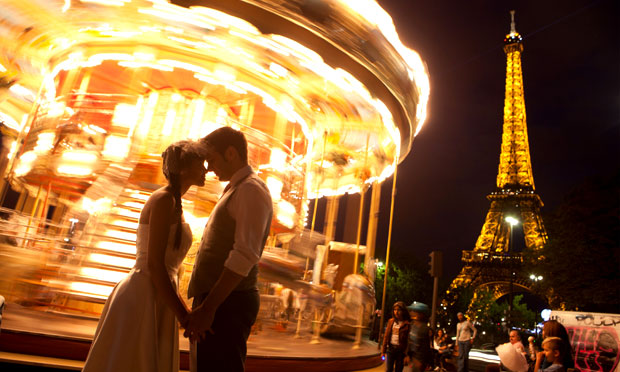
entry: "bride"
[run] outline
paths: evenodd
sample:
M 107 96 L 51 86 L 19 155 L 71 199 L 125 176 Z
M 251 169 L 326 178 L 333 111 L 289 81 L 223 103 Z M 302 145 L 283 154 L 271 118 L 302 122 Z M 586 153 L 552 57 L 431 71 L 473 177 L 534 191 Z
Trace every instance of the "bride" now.
M 83 369 L 84 372 L 103 371 L 179 371 L 178 321 L 184 326 L 189 311 L 178 293 L 178 270 L 191 244 L 192 236 L 188 225 L 183 219 L 181 197 L 192 185 L 203 186 L 205 181 L 204 159 L 200 154 L 200 146 L 194 141 L 180 141 L 170 145 L 163 153 L 163 172 L 169 184 L 155 191 L 147 201 L 140 215 L 136 243 L 136 264 L 127 277 L 118 283 L 108 298 L 99 321 L 91 348 Z

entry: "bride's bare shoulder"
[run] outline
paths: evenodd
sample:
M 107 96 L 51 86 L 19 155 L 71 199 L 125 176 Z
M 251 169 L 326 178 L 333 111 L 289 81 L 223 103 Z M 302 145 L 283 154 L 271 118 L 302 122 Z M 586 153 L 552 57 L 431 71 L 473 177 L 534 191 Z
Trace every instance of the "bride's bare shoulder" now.
M 174 197 L 170 191 L 165 187 L 163 187 L 153 192 L 146 202 L 141 212 L 139 224 L 148 224 L 150 216 L 152 210 L 157 209 L 168 209 L 172 207 L 174 203 Z

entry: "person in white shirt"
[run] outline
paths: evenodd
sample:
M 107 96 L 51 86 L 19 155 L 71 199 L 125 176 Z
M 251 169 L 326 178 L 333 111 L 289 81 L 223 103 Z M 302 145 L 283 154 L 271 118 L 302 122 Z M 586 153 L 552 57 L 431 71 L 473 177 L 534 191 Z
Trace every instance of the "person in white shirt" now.
M 213 171 L 220 181 L 230 181 L 221 197 L 212 211 L 202 237 L 188 289 L 188 297 L 193 297 L 193 311 L 188 316 L 185 334 L 191 341 L 191 371 L 243 371 L 247 352 L 247 340 L 258 313 L 260 300 L 257 285 L 258 264 L 270 229 L 273 212 L 271 196 L 264 182 L 256 175 L 248 164 L 247 141 L 242 133 L 229 127 L 221 127 L 202 139 L 209 171 Z
M 457 368 L 457 372 L 468 372 L 468 355 L 477 333 L 476 328 L 465 317 L 461 311 L 457 315 L 458 320 L 456 338 L 458 351 Z

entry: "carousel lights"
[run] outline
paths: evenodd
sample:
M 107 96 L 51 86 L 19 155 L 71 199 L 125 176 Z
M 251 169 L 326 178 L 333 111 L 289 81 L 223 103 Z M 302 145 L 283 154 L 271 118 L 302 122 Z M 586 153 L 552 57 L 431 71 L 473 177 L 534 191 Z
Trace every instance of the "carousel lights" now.
M 292 228 L 295 226 L 296 216 L 297 216 L 295 208 L 292 204 L 284 200 L 280 200 L 277 204 L 277 210 L 276 217 L 279 222 L 283 225 L 288 228 Z
M 282 150 L 277 148 L 273 148 L 271 152 L 270 157 L 270 164 L 272 168 L 277 169 L 284 169 L 286 166 L 286 162 L 287 154 Z
M 100 241 L 96 243 L 96 248 L 97 248 L 114 252 L 130 254 L 136 254 L 136 248 L 134 244 L 126 244 L 108 241 Z
M 419 101 L 416 108 L 416 118 L 417 124 L 414 136 L 419 133 L 426 119 L 427 113 L 427 106 L 430 94 L 430 84 L 425 65 L 418 53 L 413 50 L 406 47 L 401 42 L 391 17 L 375 0 L 339 0 L 339 2 L 345 5 L 354 12 L 376 27 L 392 45 L 405 61 L 407 66 L 409 80 L 414 80 L 418 90 L 419 96 Z
M 144 203 L 140 203 L 129 201 L 125 202 L 123 202 L 122 205 L 126 207 L 138 209 L 142 209 L 142 208 L 144 205 Z
M 135 259 L 126 258 L 114 256 L 98 253 L 91 253 L 88 257 L 88 261 L 110 266 L 125 268 L 129 269 L 133 267 L 135 263 Z
M 55 138 L 55 134 L 51 132 L 46 132 L 38 134 L 36 144 L 32 151 L 38 154 L 42 154 L 47 152 L 53 148 Z
M 82 282 L 71 282 L 69 287 L 71 291 L 78 292 L 88 295 L 99 297 L 107 297 L 111 292 L 113 288 L 111 286 L 95 284 Z
M 284 67 L 274 62 L 271 62 L 269 66 L 269 69 L 277 75 L 281 77 L 286 77 L 288 74 L 288 70 Z
M 140 215 L 140 212 L 129 210 L 122 208 L 114 208 L 112 212 L 120 216 L 133 219 L 138 219 Z
M 271 177 L 267 177 L 266 181 L 266 185 L 270 192 L 273 201 L 277 201 L 281 200 L 281 196 L 282 190 L 284 185 L 282 181 L 276 178 L 269 176 Z
M 112 283 L 116 284 L 126 277 L 128 273 L 122 272 L 89 267 L 81 267 L 80 270 L 80 275 L 84 277 L 95 279 Z
M 104 234 L 105 236 L 123 240 L 131 241 L 135 242 L 136 240 L 136 235 L 135 233 L 131 233 L 115 230 L 107 229 Z
M 139 225 L 138 223 L 125 220 L 115 219 L 117 220 L 113 220 L 110 224 L 113 226 L 115 226 L 123 228 L 135 230 L 137 229 Z
M 200 15 L 208 18 L 210 22 L 215 23 L 217 26 L 221 26 L 227 28 L 234 28 L 255 35 L 259 35 L 260 33 L 256 27 L 250 23 L 240 18 L 232 16 L 226 13 L 210 8 L 199 6 L 190 7 L 193 15 Z
M 15 119 L 8 115 L 4 113 L 0 112 L 0 121 L 7 127 L 13 130 L 18 131 L 21 129 L 19 124 Z
M 27 151 L 20 156 L 18 165 L 15 169 L 14 172 L 17 177 L 22 176 L 28 173 L 32 168 L 33 162 L 37 159 L 37 154 L 33 151 Z
M 100 213 L 108 211 L 112 206 L 112 200 L 106 197 L 101 198 L 96 200 L 91 200 L 93 199 L 86 197 L 82 197 L 82 209 L 89 213 L 91 215 L 99 215 Z
M 34 103 L 36 96 L 32 91 L 17 83 L 10 86 L 9 90 L 13 96 L 20 99 L 30 103 Z

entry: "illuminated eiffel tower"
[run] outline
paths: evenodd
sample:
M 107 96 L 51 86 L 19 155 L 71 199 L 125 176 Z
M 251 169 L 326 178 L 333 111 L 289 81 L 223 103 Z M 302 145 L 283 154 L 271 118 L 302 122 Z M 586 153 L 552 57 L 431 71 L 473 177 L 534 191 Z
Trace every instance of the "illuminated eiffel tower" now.
M 530 291 L 531 279 L 522 274 L 520 268 L 523 262 L 522 255 L 513 251 L 511 241 L 514 227 L 507 221 L 514 221 L 509 217 L 516 219 L 522 226 L 525 243 L 524 250 L 531 252 L 539 251 L 544 245 L 547 239 L 540 213 L 540 209 L 543 205 L 541 198 L 535 193 L 535 189 L 528 142 L 521 59 L 523 49 L 522 38 L 515 28 L 514 11 L 511 11 L 511 29 L 505 40 L 504 50 L 507 56 L 502 143 L 497 177 L 496 190 L 486 197 L 491 203 L 480 235 L 473 250 L 463 252 L 462 259 L 463 267 L 459 275 L 453 280 L 443 303 L 445 305 L 454 303 L 455 290 L 469 287 L 474 289 L 473 303 L 482 290 L 491 290 L 495 299 L 515 291 Z

